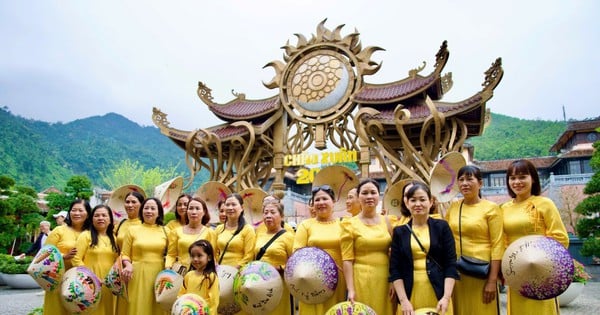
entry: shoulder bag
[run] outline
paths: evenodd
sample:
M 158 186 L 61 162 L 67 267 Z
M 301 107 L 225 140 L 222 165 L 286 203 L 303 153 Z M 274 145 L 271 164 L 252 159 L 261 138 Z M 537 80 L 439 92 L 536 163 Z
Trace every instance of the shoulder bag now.
M 488 277 L 490 266 L 490 262 L 473 257 L 466 256 L 462 254 L 462 243 L 461 226 L 462 208 L 464 200 L 460 203 L 459 218 L 459 231 L 460 251 L 460 255 L 457 261 L 457 268 L 460 273 L 477 278 L 484 279 Z

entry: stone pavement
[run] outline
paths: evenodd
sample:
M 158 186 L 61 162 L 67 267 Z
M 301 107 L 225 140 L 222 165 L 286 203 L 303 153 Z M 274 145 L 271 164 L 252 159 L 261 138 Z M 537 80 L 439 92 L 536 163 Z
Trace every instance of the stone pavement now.
M 0 286 L 0 314 L 5 315 L 26 315 L 36 308 L 42 306 L 43 302 L 43 290 L 39 289 L 21 290 L 11 289 L 5 286 Z M 600 282 L 588 282 L 584 290 L 583 294 L 567 306 L 561 308 L 561 315 L 597 314 L 600 313 Z M 505 307 L 506 294 L 501 294 L 502 307 Z M 502 314 L 506 314 L 505 308 Z M 542 314 L 532 314 L 535 315 L 544 315 Z

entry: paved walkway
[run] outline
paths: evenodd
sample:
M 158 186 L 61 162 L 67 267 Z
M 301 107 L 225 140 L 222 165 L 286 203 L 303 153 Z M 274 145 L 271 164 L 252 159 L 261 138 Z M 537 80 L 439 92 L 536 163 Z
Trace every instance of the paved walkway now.
M 15 290 L 4 286 L 0 286 L 0 314 L 5 315 L 25 315 L 29 313 L 34 309 L 43 305 L 43 290 L 39 289 L 25 290 Z M 567 306 L 561 308 L 561 315 L 597 314 L 600 313 L 600 282 L 588 282 L 584 290 L 583 294 Z M 505 307 L 505 294 L 501 294 L 502 307 Z M 542 314 L 531 314 L 534 315 L 544 315 Z

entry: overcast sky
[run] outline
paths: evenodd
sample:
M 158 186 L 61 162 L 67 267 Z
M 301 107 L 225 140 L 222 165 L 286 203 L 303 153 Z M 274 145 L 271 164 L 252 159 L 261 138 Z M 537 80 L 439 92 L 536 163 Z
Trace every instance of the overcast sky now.
M 211 88 L 216 102 L 225 103 L 233 99 L 231 90 L 245 94 L 248 99 L 266 98 L 279 93 L 262 86 L 275 75 L 272 68 L 262 68 L 269 61 L 282 59 L 282 47 L 287 40 L 296 44 L 295 32 L 310 38 L 320 21 L 327 17 L 326 26 L 330 29 L 345 23 L 342 36 L 358 29 L 363 46 L 379 46 L 386 50 L 374 54 L 372 59 L 384 64 L 379 72 L 364 79 L 371 83 L 383 83 L 405 78 L 409 70 L 428 62 L 424 74 L 430 73 L 435 60 L 435 54 L 444 40 L 448 40 L 450 58 L 443 72 L 453 72 L 454 85 L 443 101 L 457 101 L 468 97 L 480 90 L 485 71 L 497 57 L 502 57 L 505 75 L 487 106 L 492 112 L 527 119 L 562 120 L 564 105 L 567 118 L 581 119 L 599 116 L 598 96 L 600 65 L 600 0 L 497 1 L 347 1 L 249 1 L 22 1 L 0 0 L 0 104 L 19 116 L 50 122 L 68 122 L 76 119 L 116 112 L 142 125 L 151 125 L 152 106 L 156 106 L 168 115 L 171 126 L 185 130 L 210 127 L 221 123 L 196 96 L 197 82 L 201 81 Z

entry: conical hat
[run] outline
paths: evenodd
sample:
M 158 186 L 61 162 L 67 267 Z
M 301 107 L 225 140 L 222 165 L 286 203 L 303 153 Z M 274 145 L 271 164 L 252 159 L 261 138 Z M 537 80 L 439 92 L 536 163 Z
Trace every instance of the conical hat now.
M 175 271 L 168 269 L 166 269 L 159 272 L 156 277 L 154 285 L 154 290 L 156 302 L 160 305 L 162 309 L 166 311 L 170 311 L 172 307 L 183 284 L 183 277 Z
M 279 303 L 282 296 L 283 286 L 283 282 L 279 273 L 275 268 L 266 262 L 258 261 L 252 261 L 240 269 L 238 274 L 234 280 L 234 298 L 238 305 L 248 314 L 265 314 L 269 313 L 276 308 Z
M 209 314 L 209 306 L 207 302 L 203 298 L 196 294 L 190 293 L 179 296 L 173 305 L 171 312 L 172 315 L 190 314 L 199 315 L 205 315 Z
M 324 315 L 377 315 L 375 311 L 370 307 L 364 303 L 356 302 L 353 303 L 349 301 L 345 301 L 337 304 L 331 307 Z
M 54 245 L 44 245 L 38 252 L 27 269 L 27 273 L 46 291 L 53 291 L 60 285 L 65 269 L 64 261 L 61 253 Z
M 517 290 L 521 295 L 532 299 L 541 300 L 553 298 L 564 292 L 568 287 L 572 281 L 574 270 L 573 260 L 565 247 L 557 241 L 551 238 L 539 235 L 532 235 L 520 238 L 509 245 L 505 251 L 502 261 L 502 272 L 507 284 L 511 290 Z
M 346 212 L 346 206 L 345 202 L 348 193 L 352 188 L 356 188 L 359 184 L 359 180 L 355 173 L 347 167 L 339 165 L 332 165 L 334 166 L 329 166 L 322 169 L 315 175 L 312 187 L 315 187 L 325 185 L 329 185 L 332 189 L 335 195 L 334 211 L 339 212 Z
M 409 184 L 413 179 L 402 179 L 391 185 L 387 187 L 384 193 L 383 204 L 384 209 L 386 209 L 388 214 L 397 216 L 398 217 L 402 217 L 401 206 L 403 202 L 403 191 L 407 184 Z
M 63 305 L 69 314 L 89 312 L 93 311 L 99 304 L 101 297 L 101 282 L 91 270 L 83 266 L 78 266 L 70 269 L 65 272 L 61 286 L 61 293 L 60 297 Z
M 158 198 L 161 201 L 163 208 L 165 214 L 171 211 L 175 208 L 177 199 L 183 190 L 183 177 L 179 176 L 165 182 L 158 186 L 154 190 L 154 197 Z
M 208 209 L 210 213 L 211 222 L 214 223 L 219 222 L 219 209 L 217 209 L 217 205 L 219 201 L 225 200 L 232 192 L 227 186 L 222 183 L 215 181 L 209 181 L 204 184 L 195 192 L 194 196 L 200 197 L 202 199 L 206 202 Z
M 431 192 L 438 202 L 447 202 L 452 200 L 460 191 L 457 182 L 457 174 L 460 168 L 466 166 L 466 161 L 463 155 L 458 152 L 454 151 L 448 153 L 440 158 L 436 163 L 433 168 L 430 175 L 430 182 Z
M 109 288 L 112 293 L 117 296 L 120 296 L 128 300 L 127 286 L 124 280 L 121 275 L 123 269 L 122 260 L 121 256 L 118 256 L 115 262 L 107 274 L 104 279 L 104 285 Z
M 224 265 L 217 265 L 217 273 L 219 280 L 219 297 L 218 314 L 229 315 L 235 314 L 241 310 L 240 306 L 235 302 L 234 297 L 234 291 L 233 289 L 234 279 L 238 273 L 238 269 L 232 266 Z
M 143 189 L 139 186 L 132 184 L 127 184 L 129 185 L 124 185 L 114 190 L 111 195 L 107 203 L 107 205 L 111 208 L 115 222 L 115 225 L 122 220 L 127 218 L 128 216 L 124 206 L 125 202 L 125 196 L 131 192 L 135 191 L 141 194 L 146 199 L 146 194 Z
M 263 200 L 267 195 L 267 193 L 261 189 L 257 188 L 249 188 L 243 190 L 239 193 L 243 200 L 243 204 L 244 214 L 246 221 L 254 226 L 256 226 L 262 222 L 262 208 Z
M 306 247 L 296 250 L 288 259 L 284 274 L 285 282 L 291 294 L 302 302 L 309 304 L 318 304 L 324 302 L 333 295 L 338 284 L 338 270 L 334 260 L 328 253 L 321 249 L 316 247 Z

